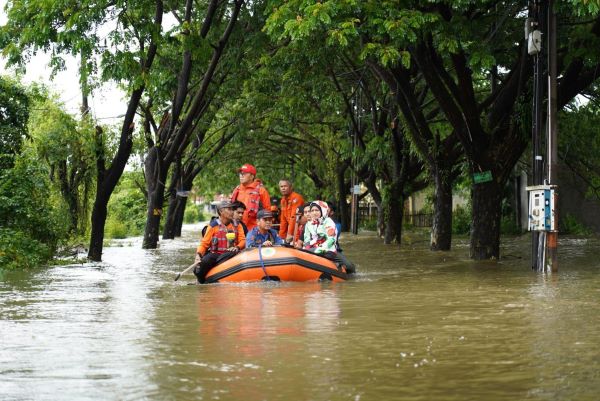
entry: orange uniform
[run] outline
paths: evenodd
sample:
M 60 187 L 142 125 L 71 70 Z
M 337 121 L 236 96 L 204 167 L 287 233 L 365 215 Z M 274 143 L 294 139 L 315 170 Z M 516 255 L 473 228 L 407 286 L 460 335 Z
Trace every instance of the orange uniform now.
M 262 209 L 269 210 L 271 209 L 270 198 L 269 193 L 260 181 L 255 181 L 247 185 L 239 185 L 234 191 L 232 195 L 231 201 L 241 201 L 246 207 L 241 221 L 246 225 L 249 231 L 256 226 L 256 217 L 261 205 L 262 205 Z
M 197 253 L 203 256 L 214 247 L 213 238 L 217 238 L 219 235 L 219 231 L 223 229 L 219 224 L 214 226 L 209 226 L 207 231 L 202 238 L 201 242 L 197 248 Z M 245 248 L 246 241 L 244 231 L 241 224 L 235 226 L 231 223 L 225 227 L 228 231 L 232 231 L 236 233 L 236 237 L 234 242 L 234 246 L 237 246 L 240 250 Z
M 291 192 L 289 195 L 282 197 L 280 204 L 280 225 L 279 236 L 285 240 L 287 236 L 293 236 L 296 216 L 295 216 L 297 208 L 304 204 L 304 200 L 302 196 L 295 192 Z

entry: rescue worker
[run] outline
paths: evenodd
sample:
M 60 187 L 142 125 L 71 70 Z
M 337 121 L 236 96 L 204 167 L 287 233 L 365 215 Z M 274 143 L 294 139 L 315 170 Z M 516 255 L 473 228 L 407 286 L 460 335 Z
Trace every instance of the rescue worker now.
M 269 247 L 275 245 L 280 245 L 284 244 L 283 239 L 279 237 L 276 230 L 272 229 L 273 217 L 272 213 L 267 210 L 259 210 L 257 217 L 257 226 L 252 229 L 248 234 L 247 241 L 246 243 L 248 248 L 253 247 Z
M 282 196 L 280 203 L 280 221 L 279 236 L 285 239 L 285 243 L 292 243 L 294 236 L 294 228 L 296 225 L 296 209 L 303 204 L 304 200 L 302 196 L 296 192 L 293 191 L 293 183 L 288 179 L 283 178 L 279 182 L 279 189 Z
M 270 210 L 271 206 L 269 193 L 260 180 L 256 180 L 256 168 L 250 164 L 245 164 L 238 170 L 240 183 L 234 190 L 231 198 L 231 202 L 240 201 L 247 207 L 242 217 L 242 221 L 246 226 L 249 231 L 256 226 L 256 217 L 259 210 L 263 209 Z
M 195 258 L 195 262 L 200 264 L 193 270 L 199 283 L 204 283 L 207 274 L 210 269 L 234 256 L 242 249 L 244 249 L 246 241 L 244 233 L 241 225 L 233 226 L 233 204 L 230 202 L 222 202 L 217 207 L 217 211 L 219 215 L 215 225 L 210 225 L 197 248 L 197 252 Z

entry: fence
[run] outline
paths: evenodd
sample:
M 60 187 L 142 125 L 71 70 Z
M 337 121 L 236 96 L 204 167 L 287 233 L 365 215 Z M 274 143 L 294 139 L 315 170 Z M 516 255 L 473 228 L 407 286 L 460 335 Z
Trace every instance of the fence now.
M 415 227 L 431 227 L 433 220 L 433 214 L 429 213 L 416 213 L 410 214 L 405 211 L 403 220 L 405 224 L 409 224 Z M 376 219 L 377 215 L 377 209 L 374 205 L 372 206 L 361 206 L 359 209 L 359 221 L 363 221 L 372 219 Z

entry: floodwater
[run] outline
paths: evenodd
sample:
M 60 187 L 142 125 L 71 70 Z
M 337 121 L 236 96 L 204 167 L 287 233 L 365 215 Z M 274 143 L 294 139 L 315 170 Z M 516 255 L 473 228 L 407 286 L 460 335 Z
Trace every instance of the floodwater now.
M 543 275 L 529 269 L 529 236 L 503 240 L 503 261 L 474 262 L 467 259 L 468 241 L 456 239 L 452 253 L 430 253 L 425 235 L 408 234 L 402 249 L 383 245 L 371 233 L 342 239 L 347 255 L 358 264 L 358 277 L 345 283 L 280 283 L 192 285 L 194 276 L 185 276 L 176 283 L 173 276 L 191 263 L 200 225 L 185 227 L 183 239 L 162 242 L 159 250 L 141 250 L 140 239 L 120 241 L 105 249 L 104 263 L 54 267 L 22 272 L 4 272 L 0 278 L 0 400 L 504 400 L 598 400 L 600 389 L 600 244 L 597 239 L 559 239 L 559 273 Z

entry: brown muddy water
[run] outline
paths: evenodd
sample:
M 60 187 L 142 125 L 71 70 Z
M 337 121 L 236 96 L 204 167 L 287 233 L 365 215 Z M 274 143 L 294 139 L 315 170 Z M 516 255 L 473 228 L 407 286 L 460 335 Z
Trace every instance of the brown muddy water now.
M 0 400 L 483 400 L 598 400 L 600 392 L 600 244 L 597 239 L 560 238 L 559 273 L 548 275 L 532 272 L 529 267 L 529 236 L 504 240 L 502 261 L 478 263 L 468 260 L 468 241 L 456 239 L 452 253 L 430 253 L 424 236 L 409 234 L 402 249 L 382 245 L 371 233 L 342 238 L 347 255 L 358 264 L 358 277 L 345 283 L 281 283 L 193 285 L 193 275 L 174 282 L 173 277 L 192 262 L 200 226 L 185 226 L 183 239 L 162 242 L 159 250 L 141 250 L 141 239 L 122 240 L 105 249 L 104 263 L 43 268 L 24 272 L 4 272 L 0 277 Z

